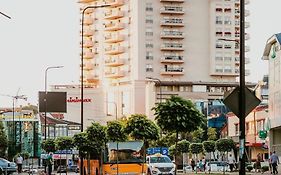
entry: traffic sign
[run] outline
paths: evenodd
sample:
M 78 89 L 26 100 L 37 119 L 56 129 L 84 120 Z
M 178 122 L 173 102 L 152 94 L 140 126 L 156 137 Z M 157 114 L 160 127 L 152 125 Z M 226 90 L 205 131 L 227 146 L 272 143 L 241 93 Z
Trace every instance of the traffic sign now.
M 226 92 L 224 95 L 225 97 L 223 100 L 223 102 L 226 106 L 230 108 L 230 109 L 235 115 L 239 117 L 239 86 L 234 89 L 234 90 Z M 261 100 L 257 98 L 253 91 L 245 87 L 245 108 L 245 116 L 247 116 L 254 108 L 260 104 Z

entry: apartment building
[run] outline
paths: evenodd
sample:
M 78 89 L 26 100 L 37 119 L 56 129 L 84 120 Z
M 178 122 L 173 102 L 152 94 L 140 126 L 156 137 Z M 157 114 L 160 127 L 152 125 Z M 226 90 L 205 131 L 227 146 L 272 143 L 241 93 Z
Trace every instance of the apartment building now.
M 151 117 L 154 115 L 151 109 L 156 103 L 166 99 L 171 95 L 177 95 L 200 102 L 207 103 L 209 99 L 215 99 L 222 98 L 223 92 L 237 86 L 236 79 L 239 75 L 239 42 L 233 41 L 221 41 L 221 39 L 239 40 L 240 32 L 239 33 L 240 5 L 239 0 L 79 0 L 81 16 L 84 15 L 84 20 L 80 22 L 84 29 L 80 34 L 84 41 L 80 46 L 83 47 L 83 64 L 84 76 L 79 79 L 88 87 L 102 89 L 104 101 L 116 102 L 119 117 L 134 113 L 144 113 Z M 95 9 L 91 8 L 87 9 L 84 14 L 81 12 L 88 6 L 102 5 L 110 3 L 109 7 Z M 249 16 L 249 11 L 245 10 L 245 15 Z M 247 21 L 244 26 L 250 27 Z M 245 45 L 247 52 L 250 46 Z M 249 63 L 249 58 L 246 58 L 246 63 Z M 249 75 L 249 70 L 246 70 L 246 75 Z M 250 34 L 246 33 L 247 40 Z M 246 0 L 247 5 L 250 0 Z
M 269 105 L 269 116 L 271 128 L 270 131 L 270 147 L 271 151 L 276 151 L 280 156 L 281 154 L 281 119 L 280 115 L 281 111 L 280 112 L 281 106 L 281 84 L 280 71 L 281 65 L 280 67 L 281 50 L 280 52 L 281 46 L 280 47 L 281 39 L 281 33 L 278 33 L 269 38 L 266 43 L 263 54 L 263 60 L 265 60 L 268 62 L 269 82 L 269 97 L 268 101 Z

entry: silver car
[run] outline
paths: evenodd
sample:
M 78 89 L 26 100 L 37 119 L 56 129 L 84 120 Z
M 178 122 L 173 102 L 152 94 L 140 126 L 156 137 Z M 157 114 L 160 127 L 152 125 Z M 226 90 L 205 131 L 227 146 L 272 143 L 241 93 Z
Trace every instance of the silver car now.
M 0 175 L 2 170 L 2 174 L 11 174 L 17 171 L 17 167 L 16 163 L 12 162 L 9 161 L 3 158 L 0 158 Z

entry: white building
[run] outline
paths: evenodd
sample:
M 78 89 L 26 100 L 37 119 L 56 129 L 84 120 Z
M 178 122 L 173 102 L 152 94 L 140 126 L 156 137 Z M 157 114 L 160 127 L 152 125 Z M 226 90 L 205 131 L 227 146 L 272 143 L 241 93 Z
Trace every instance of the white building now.
M 281 53 L 280 49 L 281 49 L 280 45 L 281 41 L 281 33 L 279 33 L 274 35 L 267 40 L 263 54 L 263 59 L 268 61 L 269 79 L 269 115 L 271 127 L 270 134 L 270 145 L 271 151 L 275 150 L 280 156 L 281 154 L 281 71 L 280 73 L 281 67 Z

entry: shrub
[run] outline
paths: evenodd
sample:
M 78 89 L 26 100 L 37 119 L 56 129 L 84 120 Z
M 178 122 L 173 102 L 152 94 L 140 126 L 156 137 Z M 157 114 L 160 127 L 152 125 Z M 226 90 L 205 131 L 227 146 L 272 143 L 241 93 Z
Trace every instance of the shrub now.
M 250 172 L 253 170 L 253 166 L 251 165 L 249 165 L 245 168 Z
M 270 171 L 269 170 L 269 166 L 262 166 L 262 172 Z

